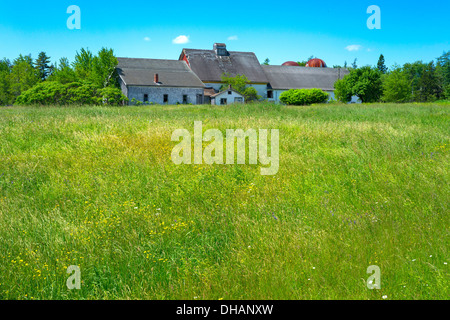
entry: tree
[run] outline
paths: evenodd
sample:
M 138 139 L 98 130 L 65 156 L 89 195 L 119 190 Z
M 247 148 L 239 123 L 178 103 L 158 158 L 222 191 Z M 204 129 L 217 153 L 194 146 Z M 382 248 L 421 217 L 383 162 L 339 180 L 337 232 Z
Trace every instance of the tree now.
M 246 102 L 253 101 L 261 99 L 254 87 L 246 87 L 250 82 L 246 76 L 237 74 L 236 76 L 232 76 L 228 73 L 224 73 L 221 78 L 225 84 L 221 86 L 220 91 L 226 90 L 230 86 L 236 91 L 241 94 L 245 97 Z
M 7 105 L 11 103 L 12 98 L 10 92 L 10 77 L 12 66 L 9 60 L 5 58 L 2 60 L 0 60 L 0 105 Z
M 412 97 L 411 90 L 411 81 L 406 73 L 400 67 L 396 67 L 395 69 L 385 75 L 383 79 L 383 92 L 382 101 L 386 102 L 390 102 L 401 103 L 410 101 Z
M 403 69 L 408 76 L 411 83 L 411 87 L 412 97 L 414 101 L 420 102 L 433 101 L 437 99 L 441 98 L 444 92 L 442 75 L 438 72 L 434 62 L 425 63 L 421 61 L 417 61 L 413 63 L 408 63 L 404 64 Z
M 22 92 L 31 88 L 39 81 L 39 77 L 36 70 L 33 65 L 31 55 L 25 56 L 20 55 L 14 62 L 9 79 L 10 79 L 10 93 L 12 97 L 12 103 Z
M 380 71 L 369 66 L 355 69 L 351 69 L 350 73 L 343 78 L 335 83 L 335 89 L 336 87 L 335 95 L 338 100 L 344 102 L 349 102 L 352 96 L 357 96 L 363 103 L 380 101 L 379 100 L 382 94 L 382 84 Z
M 98 53 L 98 55 L 93 58 L 92 63 L 92 70 L 91 79 L 93 83 L 97 86 L 103 88 L 112 85 L 118 88 L 119 87 L 118 76 L 115 69 L 118 63 L 118 61 L 114 54 L 113 49 L 102 48 Z
M 233 89 L 242 94 L 246 88 L 247 84 L 249 84 L 249 82 L 248 78 L 244 75 L 237 74 L 236 76 L 232 76 L 228 73 L 224 73 L 221 77 L 222 80 L 225 84 L 221 86 L 220 91 L 226 90 L 230 85 Z
M 246 102 L 256 101 L 262 98 L 259 96 L 257 90 L 253 87 L 247 87 L 242 93 L 244 96 Z
M 91 75 L 93 67 L 94 56 L 93 56 L 92 52 L 91 52 L 87 49 L 82 48 L 79 53 L 78 50 L 75 57 L 75 61 L 72 64 L 74 70 L 78 79 L 88 79 Z
M 445 52 L 438 58 L 437 59 L 436 72 L 437 72 L 442 82 L 443 96 L 448 99 L 450 99 L 450 51 L 446 52 Z
M 52 73 L 49 77 L 48 80 L 52 81 L 56 81 L 62 84 L 72 83 L 77 81 L 77 77 L 75 72 L 70 65 L 69 60 L 63 56 L 55 66 Z
M 334 86 L 335 90 L 334 92 L 335 96 L 336 99 L 341 102 L 346 103 L 350 102 L 352 97 L 352 89 L 350 86 L 348 81 L 344 79 L 340 79 L 335 82 Z
M 314 58 L 314 55 L 311 55 L 307 60 L 299 61 L 297 62 L 299 66 L 306 66 L 306 65 L 310 60 Z
M 263 63 L 263 65 L 269 65 L 270 63 L 270 62 L 269 58 L 266 58 Z
M 382 93 L 382 89 L 381 74 L 378 69 L 374 69 L 369 66 L 364 67 L 355 69 L 347 76 L 350 76 L 350 82 L 352 85 L 352 95 L 356 95 L 363 103 L 368 102 L 375 102 L 379 101 Z
M 388 70 L 388 69 L 385 64 L 385 59 L 383 55 L 384 54 L 381 54 L 378 61 L 377 66 L 378 70 L 383 74 L 385 74 Z
M 40 52 L 37 59 L 36 58 L 35 67 L 36 69 L 39 77 L 41 81 L 45 81 L 47 78 L 51 73 L 53 69 L 53 65 L 50 64 L 50 57 L 47 56 L 45 52 Z
M 403 66 L 403 71 L 406 75 L 407 74 L 411 84 L 411 89 L 412 99 L 417 102 L 418 97 L 417 97 L 419 89 L 419 80 L 421 77 L 426 67 L 426 64 L 421 61 L 417 61 L 413 63 L 405 63 Z
M 353 62 L 351 67 L 354 69 L 357 69 L 358 68 L 357 63 L 357 58 L 355 58 L 355 60 Z
M 422 73 L 417 83 L 417 90 L 415 93 L 415 97 L 416 101 L 425 102 L 430 101 L 434 101 L 440 98 L 443 91 L 441 86 L 441 82 L 439 76 L 436 72 L 436 68 L 433 61 L 428 63 Z

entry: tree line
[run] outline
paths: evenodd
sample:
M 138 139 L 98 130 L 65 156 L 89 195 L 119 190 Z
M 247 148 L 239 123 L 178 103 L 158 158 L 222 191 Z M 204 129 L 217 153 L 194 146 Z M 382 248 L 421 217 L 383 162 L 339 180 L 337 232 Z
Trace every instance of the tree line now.
M 118 62 L 112 49 L 103 48 L 95 55 L 88 49 L 83 48 L 78 52 L 77 50 L 73 64 L 66 58 L 61 58 L 58 63 L 52 64 L 51 59 L 45 52 L 41 52 L 34 61 L 31 55 L 21 55 L 11 62 L 5 58 L 0 61 L 0 105 L 27 104 L 40 104 L 44 105 L 51 104 L 65 105 L 70 104 L 121 104 L 128 99 L 122 93 L 119 87 L 118 75 L 115 68 Z
M 335 95 L 336 99 L 342 102 L 349 102 L 352 96 L 357 96 L 361 101 L 366 103 L 377 102 L 393 102 L 397 103 L 412 102 L 431 102 L 443 99 L 450 99 L 450 51 L 444 53 L 438 58 L 430 62 L 417 61 L 412 63 L 405 63 L 403 66 L 395 65 L 390 69 L 386 67 L 384 56 L 380 55 L 377 65 L 373 67 L 369 66 L 359 67 L 355 65 L 349 68 L 350 73 L 335 83 Z

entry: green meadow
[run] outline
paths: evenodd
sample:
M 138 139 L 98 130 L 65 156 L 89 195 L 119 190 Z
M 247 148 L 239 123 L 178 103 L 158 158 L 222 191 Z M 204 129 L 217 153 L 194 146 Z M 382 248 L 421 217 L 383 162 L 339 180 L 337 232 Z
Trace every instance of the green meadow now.
M 247 299 L 369 299 L 373 300 L 448 299 L 449 295 L 450 103 L 410 104 L 317 105 L 306 107 L 284 106 L 262 103 L 230 106 L 30 107 L 0 107 L 0 299 L 186 299 L 190 300 Z M 171 141 L 172 131 L 182 128 L 193 132 L 194 121 L 203 121 L 203 129 L 279 129 L 279 172 L 272 176 L 261 176 L 260 165 L 175 165 L 170 157 L 176 143 Z M 381 272 L 380 289 L 367 289 L 368 266 L 377 265 Z M 67 267 L 80 266 L 81 289 L 69 290 Z

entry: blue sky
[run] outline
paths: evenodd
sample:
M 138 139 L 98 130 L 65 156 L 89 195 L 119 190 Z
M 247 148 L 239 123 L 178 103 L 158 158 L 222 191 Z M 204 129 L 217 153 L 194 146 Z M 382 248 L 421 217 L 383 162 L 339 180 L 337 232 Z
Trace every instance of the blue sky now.
M 356 57 L 359 65 L 375 65 L 380 54 L 384 54 L 388 66 L 419 60 L 431 61 L 450 49 L 450 0 L 437 0 L 425 5 L 423 1 L 348 0 L 334 1 L 327 0 L 319 1 L 266 0 L 254 1 L 179 1 L 175 0 L 157 1 L 109 1 L 97 0 L 23 1 L 17 2 L 0 0 L 0 59 L 4 57 L 12 60 L 20 54 L 32 54 L 34 59 L 40 51 L 45 51 L 55 61 L 64 56 L 72 62 L 77 49 L 88 48 L 95 53 L 102 47 L 113 48 L 117 56 L 126 57 L 177 59 L 184 48 L 212 49 L 213 42 L 225 42 L 230 51 L 254 51 L 261 62 L 268 57 L 272 64 L 281 64 L 287 60 L 301 61 L 313 55 L 323 59 L 330 66 L 347 62 L 351 64 Z M 371 4 L 381 8 L 381 30 L 368 30 L 366 22 L 370 15 L 366 11 Z M 81 8 L 81 30 L 71 30 L 67 28 L 67 19 L 71 16 L 66 11 L 71 4 Z M 189 43 L 172 43 L 178 36 Z

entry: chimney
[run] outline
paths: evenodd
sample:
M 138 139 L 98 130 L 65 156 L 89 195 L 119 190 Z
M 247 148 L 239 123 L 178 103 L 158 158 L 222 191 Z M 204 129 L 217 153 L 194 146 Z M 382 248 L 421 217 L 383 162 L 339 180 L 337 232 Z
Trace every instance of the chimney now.
M 156 73 L 154 76 L 154 81 L 155 83 L 159 83 L 159 75 Z
M 222 43 L 214 43 L 213 49 L 215 52 L 217 56 L 228 56 L 229 54 L 226 48 L 226 44 Z

